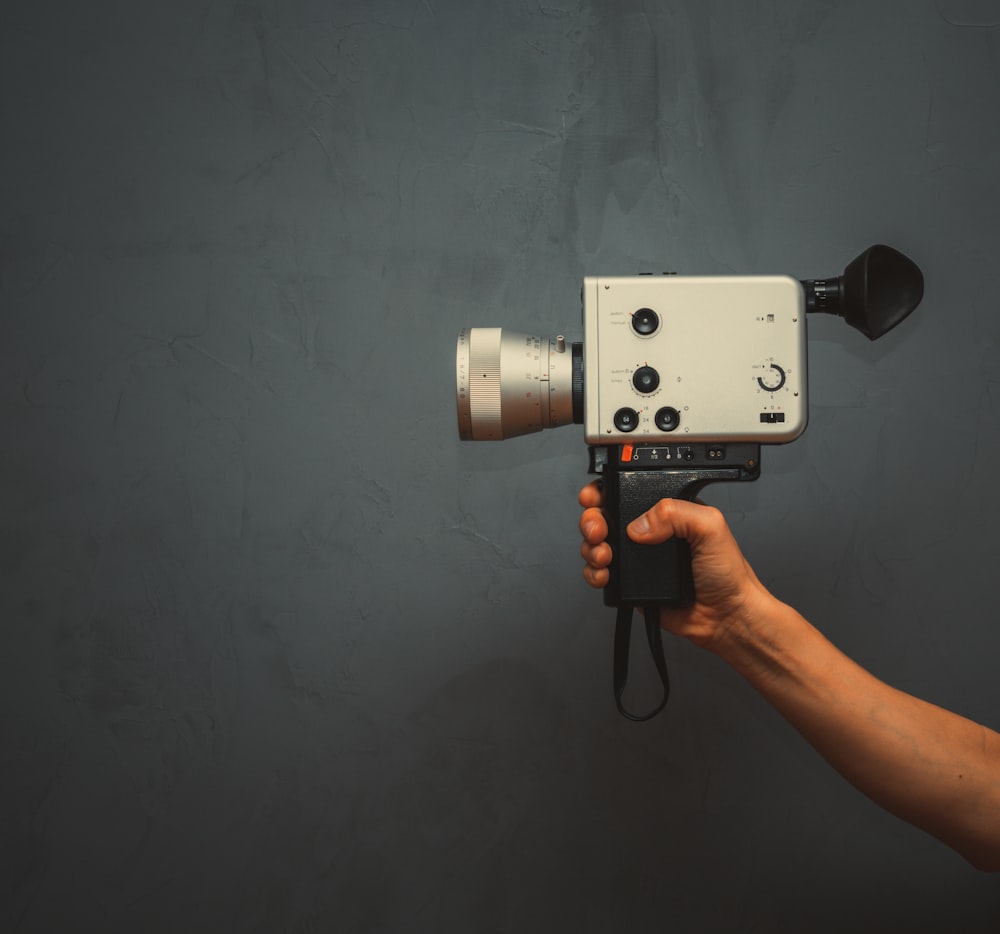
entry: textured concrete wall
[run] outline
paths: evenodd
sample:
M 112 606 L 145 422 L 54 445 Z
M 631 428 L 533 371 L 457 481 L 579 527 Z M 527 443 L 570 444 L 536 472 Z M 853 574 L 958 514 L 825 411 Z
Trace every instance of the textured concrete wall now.
M 0 927 L 7 931 L 368 932 L 995 930 L 1000 918 L 996 882 L 850 789 L 731 670 L 687 644 L 667 644 L 675 695 L 666 714 L 642 727 L 619 719 L 610 695 L 611 619 L 580 579 L 575 494 L 587 476 L 582 432 L 570 428 L 496 445 L 460 445 L 454 428 L 453 349 L 459 326 L 493 324 L 578 338 L 581 277 L 642 272 L 833 274 L 870 242 L 889 242 L 915 257 L 927 276 L 926 300 L 913 318 L 876 345 L 832 319 L 811 322 L 811 427 L 797 443 L 766 451 L 759 483 L 712 491 L 762 578 L 861 663 L 893 684 L 998 727 L 996 579 L 1000 449 L 999 234 L 1000 11 L 990 2 L 793 2 L 178 0 L 168 3 L 39 0 L 0 7 L 0 879 Z

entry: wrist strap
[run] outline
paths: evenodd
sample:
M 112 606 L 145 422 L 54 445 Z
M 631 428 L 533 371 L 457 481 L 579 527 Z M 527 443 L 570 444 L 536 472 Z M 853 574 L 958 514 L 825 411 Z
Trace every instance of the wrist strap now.
M 620 713 L 627 719 L 638 722 L 649 720 L 657 714 L 666 706 L 670 691 L 670 685 L 662 639 L 662 632 L 659 622 L 659 606 L 647 606 L 644 611 L 647 642 L 663 688 L 662 700 L 654 709 L 644 715 L 635 715 L 623 706 L 622 698 L 628 675 L 633 607 L 624 605 L 618 608 L 615 629 L 613 660 L 613 688 L 616 705 Z

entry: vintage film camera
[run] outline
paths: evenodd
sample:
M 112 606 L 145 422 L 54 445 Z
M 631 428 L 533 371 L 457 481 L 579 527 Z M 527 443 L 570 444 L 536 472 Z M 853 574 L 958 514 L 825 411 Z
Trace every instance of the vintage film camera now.
M 805 430 L 808 418 L 806 313 L 836 313 L 873 341 L 894 327 L 918 305 L 923 295 L 923 275 L 910 259 L 888 246 L 876 245 L 857 256 L 839 277 L 801 281 L 785 276 L 676 276 L 586 277 L 582 289 L 584 342 L 567 345 L 563 336 L 545 339 L 500 328 L 467 328 L 459 332 L 456 357 L 456 387 L 459 433 L 463 440 L 501 440 L 567 424 L 582 424 L 590 453 L 590 471 L 603 477 L 604 505 L 613 557 L 604 603 L 618 608 L 614 655 L 614 693 L 619 710 L 629 719 L 648 720 L 665 705 L 669 692 L 657 607 L 687 605 L 695 598 L 687 543 L 675 539 L 657 546 L 635 545 L 625 533 L 626 525 L 665 496 L 693 499 L 708 482 L 753 481 L 760 475 L 760 445 L 791 442 Z M 646 634 L 663 683 L 663 698 L 656 708 L 640 717 L 626 710 L 621 699 L 627 675 L 632 610 L 646 607 Z

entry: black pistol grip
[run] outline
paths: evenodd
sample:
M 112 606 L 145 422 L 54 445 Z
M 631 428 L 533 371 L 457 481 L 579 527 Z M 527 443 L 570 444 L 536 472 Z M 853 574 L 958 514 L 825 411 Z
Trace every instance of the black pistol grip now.
M 689 544 L 681 539 L 672 539 L 657 545 L 639 544 L 629 538 L 626 531 L 628 524 L 664 498 L 694 500 L 705 485 L 715 482 L 756 480 L 759 475 L 759 445 L 739 445 L 741 461 L 712 466 L 708 462 L 682 466 L 634 466 L 634 461 L 622 456 L 621 449 L 612 449 L 603 467 L 603 508 L 608 527 L 608 542 L 612 550 L 612 561 L 609 567 L 609 581 L 604 590 L 604 603 L 608 606 L 687 606 L 694 601 L 695 593 Z
M 686 606 L 694 601 L 694 590 L 690 551 L 687 541 L 672 539 L 657 545 L 638 544 L 630 539 L 626 531 L 627 525 L 663 498 L 694 498 L 695 494 L 675 474 L 647 471 L 614 471 L 604 479 L 604 508 L 608 529 L 608 543 L 612 550 L 612 562 L 609 568 L 609 581 L 604 590 L 604 605 L 617 607 L 622 605 L 643 606 L 649 605 Z

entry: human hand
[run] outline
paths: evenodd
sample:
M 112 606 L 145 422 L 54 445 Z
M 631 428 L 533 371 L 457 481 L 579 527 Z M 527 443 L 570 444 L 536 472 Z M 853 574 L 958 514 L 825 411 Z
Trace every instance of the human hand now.
M 734 627 L 745 625 L 760 612 L 763 602 L 774 599 L 761 584 L 740 550 L 722 514 L 715 508 L 680 499 L 663 499 L 628 526 L 627 533 L 632 540 L 641 544 L 657 544 L 674 537 L 685 539 L 690 546 L 696 598 L 691 607 L 661 609 L 661 625 L 674 634 L 685 637 L 706 648 L 718 648 L 717 643 Z M 584 541 L 580 552 L 585 560 L 584 577 L 592 587 L 601 588 L 607 585 L 612 552 L 607 542 L 608 527 L 601 508 L 602 496 L 596 481 L 581 489 L 579 500 L 584 509 L 579 522 Z

